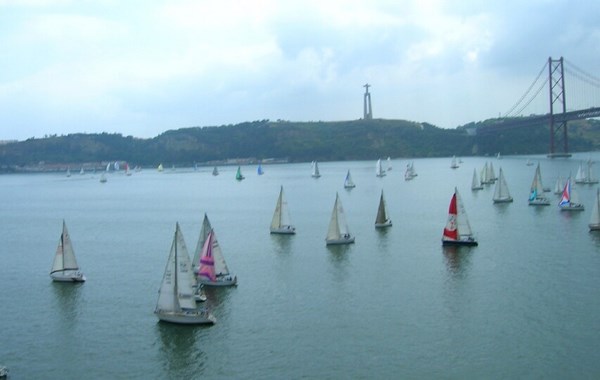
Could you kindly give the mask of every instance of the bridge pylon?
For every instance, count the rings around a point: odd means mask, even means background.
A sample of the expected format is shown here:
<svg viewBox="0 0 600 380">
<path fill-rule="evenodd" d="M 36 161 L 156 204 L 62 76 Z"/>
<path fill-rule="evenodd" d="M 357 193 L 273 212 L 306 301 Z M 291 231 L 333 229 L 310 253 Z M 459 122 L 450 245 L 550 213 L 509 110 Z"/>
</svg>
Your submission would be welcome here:
<svg viewBox="0 0 600 380">
<path fill-rule="evenodd" d="M 564 80 L 564 74 L 563 57 L 554 61 L 550 56 L 548 60 L 549 74 L 550 117 L 550 147 L 548 157 L 572 157 L 568 150 L 567 120 L 566 115 L 566 100 Z M 557 145 L 562 145 L 562 152 L 557 152 Z"/>
</svg>

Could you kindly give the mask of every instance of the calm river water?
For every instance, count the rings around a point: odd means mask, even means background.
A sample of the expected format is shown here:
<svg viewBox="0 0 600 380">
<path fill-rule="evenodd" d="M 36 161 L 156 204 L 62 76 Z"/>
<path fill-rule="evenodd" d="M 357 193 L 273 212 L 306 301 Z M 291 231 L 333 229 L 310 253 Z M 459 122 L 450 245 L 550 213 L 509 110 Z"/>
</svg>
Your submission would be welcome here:
<svg viewBox="0 0 600 380">
<path fill-rule="evenodd" d="M 2 263 L 0 267 L 0 363 L 11 368 L 11 379 L 92 378 L 158 379 L 175 378 L 331 378 L 556 378 L 600 378 L 600 234 L 589 232 L 587 226 L 597 185 L 575 186 L 586 209 L 580 213 L 564 213 L 557 208 L 558 198 L 551 192 L 552 206 L 537 208 L 526 205 L 535 166 L 526 166 L 527 158 L 540 162 L 545 186 L 552 187 L 558 176 L 574 175 L 581 160 L 600 160 L 600 153 L 585 154 L 568 159 L 549 160 L 544 157 L 463 158 L 460 169 L 450 170 L 450 159 L 413 159 L 418 178 L 404 181 L 405 159 L 395 159 L 387 177 L 375 178 L 375 161 L 320 163 L 322 178 L 312 179 L 310 164 L 264 165 L 265 175 L 257 176 L 255 166 L 242 166 L 246 181 L 234 181 L 235 167 L 220 167 L 220 176 L 212 177 L 212 168 L 164 170 L 163 174 L 149 168 L 128 177 L 120 173 L 108 175 L 108 183 L 101 184 L 97 174 L 0 175 Z M 239 278 L 239 287 L 207 291 L 207 303 L 218 320 L 213 327 L 192 327 L 159 323 L 153 313 L 176 222 L 180 224 L 189 249 L 195 247 L 205 211 L 212 223 L 230 268 Z M 454 186 L 461 192 L 469 218 L 481 245 L 473 248 L 443 249 L 440 240 Z M 69 229 L 77 258 L 88 280 L 80 285 L 53 283 L 48 276 L 64 218 Z M 493 163 L 496 174 L 502 166 L 515 202 L 505 205 L 492 204 L 493 185 L 475 193 L 469 190 L 474 167 L 479 171 L 486 161 Z M 324 241 L 336 193 L 340 194 L 351 232 L 357 237 L 355 245 L 327 248 Z M 270 236 L 269 227 L 280 185 L 284 186 L 292 219 L 297 229 L 296 236 Z M 383 188 L 394 226 L 383 232 L 373 228 L 380 192 Z M 346 170 L 350 169 L 357 187 L 349 192 L 342 187 Z"/>
</svg>

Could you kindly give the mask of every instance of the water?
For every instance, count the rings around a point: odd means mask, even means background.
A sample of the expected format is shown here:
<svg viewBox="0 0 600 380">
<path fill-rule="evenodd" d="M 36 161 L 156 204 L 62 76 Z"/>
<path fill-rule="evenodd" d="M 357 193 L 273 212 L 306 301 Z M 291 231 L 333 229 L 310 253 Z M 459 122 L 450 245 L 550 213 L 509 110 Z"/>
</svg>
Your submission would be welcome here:
<svg viewBox="0 0 600 380">
<path fill-rule="evenodd" d="M 0 176 L 2 208 L 0 291 L 0 363 L 10 367 L 12 379 L 57 378 L 326 378 L 594 378 L 600 374 L 597 346 L 600 339 L 600 234 L 590 233 L 587 227 L 596 186 L 575 186 L 587 210 L 579 213 L 559 212 L 555 194 L 550 207 L 536 208 L 526 205 L 535 166 L 525 166 L 526 157 L 504 157 L 501 161 L 494 158 L 466 158 L 459 169 L 450 170 L 450 159 L 415 159 L 414 164 L 419 176 L 408 183 L 402 176 L 406 160 L 393 160 L 394 167 L 385 178 L 375 178 L 375 161 L 320 163 L 322 178 L 311 179 L 309 164 L 265 165 L 265 176 L 256 176 L 256 167 L 241 167 L 247 180 L 235 182 L 235 167 L 222 167 L 218 178 L 211 175 L 212 168 L 158 172 L 148 169 L 130 176 L 111 174 L 106 184 L 99 184 L 99 176 L 50 174 Z M 207 303 L 219 321 L 212 327 L 179 326 L 159 323 L 153 313 L 160 283 L 177 220 L 190 250 L 195 247 L 204 212 L 208 213 L 230 268 L 239 278 L 238 288 L 209 290 Z M 443 249 L 440 240 L 454 186 L 458 186 L 480 245 L 473 248 Z M 79 263 L 89 281 L 80 285 L 52 283 L 48 275 L 64 218 L 67 222 Z M 473 168 L 481 169 L 486 160 L 503 169 L 515 203 L 504 205 L 492 204 L 493 185 L 473 194 L 470 189 Z M 328 248 L 324 241 L 336 191 L 340 194 L 356 245 Z M 297 236 L 271 236 L 267 231 L 280 187 L 284 186 Z M 539 156 L 545 186 L 552 187 L 557 175 L 575 174 L 579 161 L 591 157 L 587 154 L 567 160 L 549 160 Z M 394 226 L 384 232 L 373 228 L 381 188 L 385 195 Z M 350 191 L 342 189 L 347 168 L 358 187 Z"/>
</svg>

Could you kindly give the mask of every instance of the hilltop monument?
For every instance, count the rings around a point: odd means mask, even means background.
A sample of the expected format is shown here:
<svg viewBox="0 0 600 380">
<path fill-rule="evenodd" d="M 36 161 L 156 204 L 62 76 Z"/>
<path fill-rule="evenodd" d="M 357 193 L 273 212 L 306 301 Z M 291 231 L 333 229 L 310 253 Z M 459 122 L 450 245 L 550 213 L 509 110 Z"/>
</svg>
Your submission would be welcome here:
<svg viewBox="0 0 600 380">
<path fill-rule="evenodd" d="M 372 120 L 373 116 L 372 114 L 371 97 L 369 92 L 369 88 L 370 86 L 367 82 L 363 87 L 367 88 L 366 89 L 364 96 L 364 120 Z"/>
</svg>

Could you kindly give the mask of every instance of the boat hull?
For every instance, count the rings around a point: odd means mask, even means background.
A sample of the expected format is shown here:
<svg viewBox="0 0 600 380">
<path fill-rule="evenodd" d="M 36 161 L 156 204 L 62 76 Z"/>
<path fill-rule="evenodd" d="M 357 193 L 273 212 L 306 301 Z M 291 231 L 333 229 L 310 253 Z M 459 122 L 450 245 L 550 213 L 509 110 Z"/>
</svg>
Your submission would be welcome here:
<svg viewBox="0 0 600 380">
<path fill-rule="evenodd" d="M 478 242 L 476 240 L 472 239 L 465 239 L 461 240 L 442 240 L 442 245 L 445 246 L 478 246 Z"/>
<path fill-rule="evenodd" d="M 51 273 L 50 276 L 54 282 L 85 282 L 86 279 L 82 272 L 76 271 L 63 271 L 61 272 Z"/>
<path fill-rule="evenodd" d="M 511 196 L 510 198 L 495 199 L 494 198 L 493 203 L 508 203 L 513 202 L 513 198 Z"/>
<path fill-rule="evenodd" d="M 212 281 L 202 278 L 198 277 L 198 282 L 204 286 L 213 287 L 224 287 L 237 286 L 237 276 L 232 277 L 228 276 L 229 277 L 217 277 L 217 281 Z"/>
<path fill-rule="evenodd" d="M 375 228 L 383 228 L 392 226 L 392 221 L 390 220 L 385 221 L 387 222 L 381 223 L 375 223 Z"/>
<path fill-rule="evenodd" d="M 355 242 L 355 238 L 353 236 L 346 238 L 334 239 L 326 240 L 326 245 L 336 245 L 351 244 Z"/>
<path fill-rule="evenodd" d="M 590 231 L 600 231 L 600 224 L 589 224 L 589 227 Z"/>
<path fill-rule="evenodd" d="M 211 313 L 203 311 L 188 311 L 176 312 L 158 311 L 154 311 L 159 320 L 161 321 L 178 324 L 192 324 L 197 325 L 202 324 L 211 325 L 217 322 L 215 318 Z"/>
<path fill-rule="evenodd" d="M 282 226 L 282 227 L 270 229 L 270 233 L 273 234 L 282 234 L 289 235 L 294 234 L 296 233 L 295 228 L 296 227 L 290 226 Z"/>
<path fill-rule="evenodd" d="M 561 205 L 560 209 L 562 211 L 584 211 L 584 206 L 582 205 L 572 205 L 570 206 L 566 206 L 562 207 Z"/>
<path fill-rule="evenodd" d="M 531 206 L 549 206 L 550 204 L 550 203 L 547 199 L 543 198 L 539 199 L 531 200 L 527 203 Z"/>
</svg>

